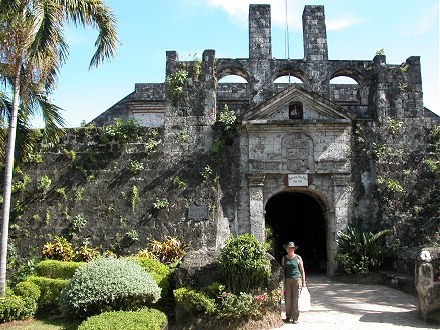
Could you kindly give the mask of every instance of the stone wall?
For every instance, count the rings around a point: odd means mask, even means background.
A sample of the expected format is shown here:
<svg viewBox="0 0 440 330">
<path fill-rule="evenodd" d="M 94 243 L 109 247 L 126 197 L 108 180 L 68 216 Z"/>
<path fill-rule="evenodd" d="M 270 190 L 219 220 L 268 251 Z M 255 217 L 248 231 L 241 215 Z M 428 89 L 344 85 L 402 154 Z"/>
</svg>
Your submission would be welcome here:
<svg viewBox="0 0 440 330">
<path fill-rule="evenodd" d="M 177 236 L 194 249 L 203 247 L 216 250 L 229 235 L 228 221 L 223 214 L 225 206 L 234 206 L 236 174 L 221 159 L 234 157 L 233 145 L 216 154 L 207 149 L 194 149 L 188 146 L 191 140 L 197 141 L 196 137 L 190 136 L 187 141 L 178 136 L 174 136 L 175 149 L 167 148 L 162 129 L 157 136 L 149 128 L 143 128 L 137 136 L 126 142 L 113 138 L 108 138 L 108 128 L 77 128 L 69 131 L 57 146 L 42 150 L 29 162 L 18 167 L 14 174 L 14 192 L 12 197 L 10 241 L 16 248 L 19 256 L 26 258 L 40 255 L 43 244 L 52 240 L 55 235 L 64 235 L 77 247 L 88 241 L 93 247 L 100 247 L 102 251 L 109 249 L 122 254 L 132 253 L 146 246 L 151 239 L 161 240 L 166 236 Z M 45 176 L 51 183 L 43 187 L 40 182 Z M 157 146 L 152 148 L 152 140 L 156 141 Z M 163 200 L 162 206 L 154 206 Z M 197 134 L 194 130 L 188 134 Z"/>
</svg>

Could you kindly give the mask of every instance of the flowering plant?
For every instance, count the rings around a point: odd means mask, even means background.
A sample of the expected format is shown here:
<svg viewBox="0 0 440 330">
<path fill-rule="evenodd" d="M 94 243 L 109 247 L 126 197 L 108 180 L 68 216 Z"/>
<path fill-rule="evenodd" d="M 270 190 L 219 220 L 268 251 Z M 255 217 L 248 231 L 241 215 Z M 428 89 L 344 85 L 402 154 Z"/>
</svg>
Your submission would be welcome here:
<svg viewBox="0 0 440 330">
<path fill-rule="evenodd" d="M 261 307 L 274 308 L 278 307 L 281 303 L 283 298 L 284 293 L 282 289 L 278 288 L 269 292 L 265 291 L 255 296 L 255 300 L 258 302 Z"/>
</svg>

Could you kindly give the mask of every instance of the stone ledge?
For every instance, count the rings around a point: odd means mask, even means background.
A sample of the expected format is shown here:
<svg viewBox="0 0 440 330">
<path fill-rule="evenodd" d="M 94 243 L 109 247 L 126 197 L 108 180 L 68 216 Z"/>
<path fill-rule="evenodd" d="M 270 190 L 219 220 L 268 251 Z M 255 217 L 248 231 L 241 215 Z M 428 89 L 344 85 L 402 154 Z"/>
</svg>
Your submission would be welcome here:
<svg viewBox="0 0 440 330">
<path fill-rule="evenodd" d="M 415 280 L 414 276 L 402 273 L 389 271 L 381 272 L 385 285 L 398 290 L 412 295 L 416 297 L 419 296 L 416 289 Z"/>
</svg>

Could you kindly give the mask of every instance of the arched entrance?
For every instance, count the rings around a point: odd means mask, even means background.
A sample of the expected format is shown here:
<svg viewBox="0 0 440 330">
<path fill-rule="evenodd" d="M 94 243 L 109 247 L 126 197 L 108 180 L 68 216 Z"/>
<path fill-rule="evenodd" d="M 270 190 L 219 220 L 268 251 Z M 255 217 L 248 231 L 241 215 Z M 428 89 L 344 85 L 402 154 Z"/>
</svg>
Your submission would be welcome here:
<svg viewBox="0 0 440 330">
<path fill-rule="evenodd" d="M 326 246 L 326 223 L 323 209 L 316 199 L 306 194 L 297 192 L 284 192 L 276 195 L 269 199 L 265 208 L 265 218 L 266 228 L 270 228 L 272 232 L 272 244 L 274 256 L 279 262 L 285 253 L 283 246 L 287 241 L 292 241 L 299 246 L 297 253 L 302 256 L 307 272 L 326 272 L 327 251 Z"/>
</svg>

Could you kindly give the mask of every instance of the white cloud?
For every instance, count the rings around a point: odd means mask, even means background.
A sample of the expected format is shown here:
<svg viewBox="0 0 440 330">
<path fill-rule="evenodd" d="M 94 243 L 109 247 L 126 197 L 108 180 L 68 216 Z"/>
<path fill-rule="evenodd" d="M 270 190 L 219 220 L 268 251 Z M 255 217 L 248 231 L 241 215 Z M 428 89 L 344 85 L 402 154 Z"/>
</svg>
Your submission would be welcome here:
<svg viewBox="0 0 440 330">
<path fill-rule="evenodd" d="M 345 17 L 334 20 L 328 21 L 326 24 L 327 30 L 340 30 L 345 29 L 354 25 L 357 25 L 362 23 L 365 21 L 362 19 L 351 16 L 347 16 Z"/>
<path fill-rule="evenodd" d="M 224 10 L 231 18 L 234 23 L 240 25 L 247 25 L 248 20 L 249 4 L 270 4 L 271 8 L 272 24 L 276 26 L 285 26 L 286 18 L 286 2 L 283 0 L 205 0 L 208 6 L 220 8 Z M 288 13 L 287 16 L 289 27 L 293 27 L 295 29 L 301 29 L 302 21 L 302 12 L 305 4 L 305 0 L 299 0 L 297 1 L 289 1 L 287 8 Z"/>
<path fill-rule="evenodd" d="M 286 0 L 205 0 L 208 6 L 219 8 L 223 9 L 231 18 L 234 23 L 240 25 L 246 25 L 248 20 L 248 12 L 250 4 L 270 4 L 271 6 L 272 26 L 285 27 L 286 23 Z M 304 0 L 298 0 L 296 1 L 288 1 L 287 6 L 287 21 L 289 29 L 300 31 L 302 30 L 302 15 L 304 7 L 308 1 Z M 340 30 L 363 22 L 362 19 L 352 16 L 347 16 L 345 17 L 327 22 L 327 30 Z"/>
</svg>

